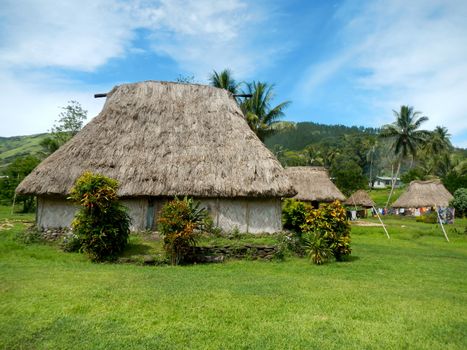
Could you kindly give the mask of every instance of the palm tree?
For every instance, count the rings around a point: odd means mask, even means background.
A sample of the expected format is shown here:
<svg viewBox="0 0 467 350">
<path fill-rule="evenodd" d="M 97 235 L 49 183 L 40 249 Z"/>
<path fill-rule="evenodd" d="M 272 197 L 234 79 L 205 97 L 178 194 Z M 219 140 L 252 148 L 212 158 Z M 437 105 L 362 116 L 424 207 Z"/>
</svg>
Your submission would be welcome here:
<svg viewBox="0 0 467 350">
<path fill-rule="evenodd" d="M 391 190 L 385 207 L 387 207 L 395 187 L 396 180 L 399 175 L 401 162 L 411 156 L 413 162 L 419 149 L 426 144 L 429 132 L 425 130 L 419 130 L 421 125 L 429 119 L 425 116 L 421 116 L 421 112 L 414 112 L 413 107 L 405 106 L 401 106 L 400 111 L 401 112 L 393 111 L 396 118 L 396 121 L 391 124 L 384 125 L 381 131 L 380 136 L 391 140 L 393 149 L 398 161 L 397 170 L 394 178 L 393 176 Z"/>
<path fill-rule="evenodd" d="M 232 73 L 229 69 L 225 69 L 219 73 L 214 70 L 212 75 L 209 78 L 210 83 L 212 86 L 224 89 L 232 93 L 233 94 L 237 94 L 240 83 L 237 83 L 233 78 Z"/>
<path fill-rule="evenodd" d="M 434 131 L 430 133 L 430 137 L 426 145 L 425 149 L 433 154 L 446 153 L 452 149 L 452 145 L 450 139 L 450 135 L 446 127 L 437 126 Z"/>
<path fill-rule="evenodd" d="M 274 107 L 271 107 L 271 102 L 274 97 L 273 90 L 275 85 L 261 82 L 247 83 L 245 94 L 252 95 L 242 102 L 240 106 L 247 119 L 247 121 L 250 127 L 263 142 L 267 136 L 271 135 L 281 129 L 276 127 L 284 114 L 283 110 L 291 103 L 288 101 L 283 102 Z"/>
</svg>

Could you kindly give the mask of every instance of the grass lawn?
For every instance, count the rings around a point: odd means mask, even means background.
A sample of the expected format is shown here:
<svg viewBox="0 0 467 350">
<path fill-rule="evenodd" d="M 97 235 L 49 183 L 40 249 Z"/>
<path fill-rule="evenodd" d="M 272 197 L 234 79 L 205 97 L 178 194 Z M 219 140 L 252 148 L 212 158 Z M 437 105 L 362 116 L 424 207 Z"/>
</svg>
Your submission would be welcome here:
<svg viewBox="0 0 467 350">
<path fill-rule="evenodd" d="M 353 252 L 351 261 L 320 266 L 310 265 L 306 259 L 290 258 L 283 262 L 243 261 L 176 267 L 154 267 L 119 264 L 91 264 L 84 255 L 61 252 L 55 245 L 39 244 L 26 245 L 14 240 L 15 234 L 25 228 L 24 220 L 31 220 L 31 215 L 8 215 L 8 209 L 0 208 L 0 348 L 13 349 L 220 349 L 348 349 L 396 349 L 405 348 L 428 349 L 467 349 L 467 236 L 463 233 L 467 220 L 460 220 L 447 228 L 451 242 L 447 243 L 436 225 L 417 223 L 411 219 L 390 218 L 386 220 L 392 238 L 388 241 L 380 227 L 352 227 Z"/>
<path fill-rule="evenodd" d="M 370 191 L 368 191 L 369 196 L 372 198 L 376 205 L 376 207 L 382 208 L 385 207 L 390 192 L 390 188 L 385 188 L 387 189 L 373 189 Z M 395 188 L 390 201 L 389 206 L 396 201 L 399 197 L 405 190 L 407 188 L 403 187 L 405 188 Z"/>
</svg>

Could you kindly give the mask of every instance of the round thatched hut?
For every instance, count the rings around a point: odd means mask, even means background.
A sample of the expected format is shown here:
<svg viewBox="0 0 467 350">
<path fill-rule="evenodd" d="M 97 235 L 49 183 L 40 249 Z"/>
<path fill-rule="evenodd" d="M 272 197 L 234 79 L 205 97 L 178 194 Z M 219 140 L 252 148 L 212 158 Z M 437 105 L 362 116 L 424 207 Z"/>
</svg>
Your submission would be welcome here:
<svg viewBox="0 0 467 350">
<path fill-rule="evenodd" d="M 375 207 L 375 202 L 373 201 L 365 190 L 358 190 L 351 195 L 344 203 L 346 206 L 350 207 L 350 216 L 354 219 L 358 217 L 367 217 L 368 213 L 367 209 Z M 363 208 L 364 209 L 356 210 L 359 208 Z"/>
<path fill-rule="evenodd" d="M 119 195 L 122 201 L 129 209 L 133 230 L 153 229 L 160 209 L 164 201 L 175 196 L 191 196 L 199 199 L 210 212 L 216 225 L 226 230 L 236 228 L 245 232 L 273 232 L 281 230 L 281 197 L 290 196 L 296 193 L 278 161 L 250 129 L 233 96 L 225 90 L 203 85 L 148 81 L 139 83 L 121 85 L 112 89 L 100 114 L 91 121 L 72 139 L 40 164 L 17 188 L 17 194 L 34 194 L 38 197 L 37 225 L 43 228 L 68 226 L 77 210 L 65 199 L 76 179 L 87 170 L 117 179 L 120 184 Z"/>
<path fill-rule="evenodd" d="M 371 208 L 376 206 L 375 202 L 373 201 L 365 190 L 359 190 L 355 192 L 344 202 L 345 205 L 352 206 L 357 206 L 365 208 Z"/>
<path fill-rule="evenodd" d="M 330 179 L 328 172 L 324 167 L 298 166 L 296 167 L 291 167 L 285 168 L 285 172 L 292 183 L 297 192 L 297 193 L 293 198 L 301 201 L 310 202 L 316 207 L 320 202 L 331 202 L 335 200 L 344 201 L 345 197 Z"/>
<path fill-rule="evenodd" d="M 409 186 L 393 204 L 392 207 L 397 208 L 413 208 L 436 207 L 448 207 L 449 203 L 453 197 L 439 180 L 432 180 L 424 181 L 416 180 L 411 182 Z"/>
</svg>

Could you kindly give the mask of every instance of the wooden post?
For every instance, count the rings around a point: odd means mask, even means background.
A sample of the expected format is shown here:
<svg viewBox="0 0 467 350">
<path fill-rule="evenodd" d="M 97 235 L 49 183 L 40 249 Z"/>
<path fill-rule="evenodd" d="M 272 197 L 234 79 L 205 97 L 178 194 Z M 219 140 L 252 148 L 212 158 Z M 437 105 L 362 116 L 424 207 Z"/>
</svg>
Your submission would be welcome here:
<svg viewBox="0 0 467 350">
<path fill-rule="evenodd" d="M 437 214 L 438 220 L 440 224 L 445 237 L 448 242 L 449 242 L 449 240 L 443 224 L 440 216 L 438 210 L 438 209 L 435 205 L 435 209 Z"/>
<path fill-rule="evenodd" d="M 16 193 L 15 191 L 14 195 L 12 207 L 11 214 L 12 215 L 14 214 L 14 210 L 16 197 Z"/>
<path fill-rule="evenodd" d="M 384 230 L 389 240 L 390 238 L 390 237 L 386 228 L 378 212 L 374 206 L 371 208 L 375 211 L 378 218 L 383 227 Z"/>
</svg>

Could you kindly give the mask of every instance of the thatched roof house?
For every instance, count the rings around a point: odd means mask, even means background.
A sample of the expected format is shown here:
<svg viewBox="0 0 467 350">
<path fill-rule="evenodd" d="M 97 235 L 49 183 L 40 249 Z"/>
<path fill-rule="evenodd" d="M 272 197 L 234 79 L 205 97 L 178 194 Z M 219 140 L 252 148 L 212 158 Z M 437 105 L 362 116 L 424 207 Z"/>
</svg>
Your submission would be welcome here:
<svg viewBox="0 0 467 350">
<path fill-rule="evenodd" d="M 363 190 L 359 190 L 355 192 L 343 203 L 350 206 L 360 206 L 366 208 L 371 208 L 375 206 L 375 202 L 371 199 L 367 192 Z"/>
<path fill-rule="evenodd" d="M 411 208 L 434 207 L 448 207 L 449 203 L 453 197 L 439 180 L 421 181 L 417 180 L 411 182 L 409 186 L 403 194 L 391 205 L 396 208 Z"/>
<path fill-rule="evenodd" d="M 297 192 L 297 193 L 293 198 L 303 201 L 314 202 L 331 202 L 335 200 L 345 201 L 345 197 L 330 179 L 328 172 L 324 167 L 299 166 L 295 167 L 291 167 L 285 168 L 286 173 Z"/>
<path fill-rule="evenodd" d="M 210 210 L 217 224 L 227 229 L 237 226 L 241 231 L 280 231 L 280 198 L 296 194 L 279 162 L 250 129 L 233 96 L 225 90 L 203 85 L 148 81 L 117 86 L 109 93 L 102 112 L 90 122 L 72 139 L 40 164 L 17 188 L 18 194 L 35 194 L 39 197 L 38 224 L 43 227 L 68 224 L 71 219 L 69 212 L 64 220 L 59 220 L 59 214 L 70 211 L 64 209 L 66 197 L 76 179 L 87 169 L 116 179 L 120 182 L 119 195 L 129 207 L 135 229 L 152 228 L 163 199 L 175 196 L 192 196 L 203 200 L 203 204 Z"/>
</svg>

